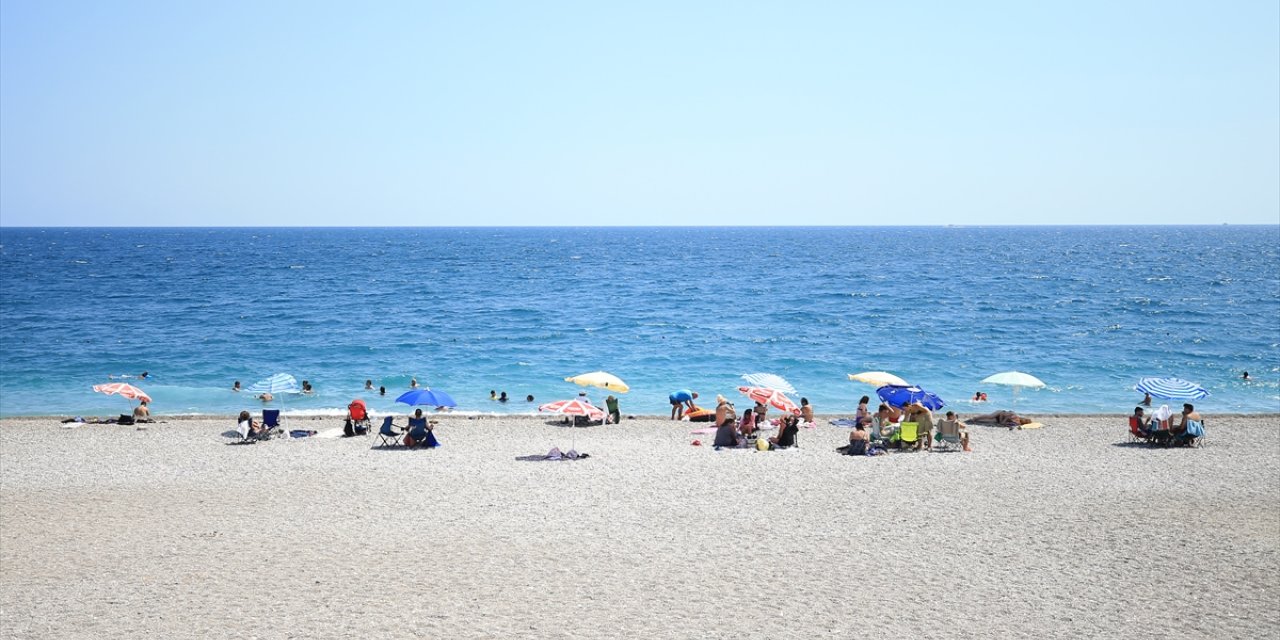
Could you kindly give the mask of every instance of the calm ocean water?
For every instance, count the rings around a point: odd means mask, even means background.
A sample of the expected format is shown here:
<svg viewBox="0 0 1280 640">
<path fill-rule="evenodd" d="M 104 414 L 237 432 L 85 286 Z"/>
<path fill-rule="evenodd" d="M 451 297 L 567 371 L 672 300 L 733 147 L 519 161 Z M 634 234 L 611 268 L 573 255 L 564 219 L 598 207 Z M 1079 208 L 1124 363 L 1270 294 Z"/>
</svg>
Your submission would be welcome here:
<svg viewBox="0 0 1280 640">
<path fill-rule="evenodd" d="M 1280 227 L 834 228 L 0 229 L 0 414 L 110 414 L 126 403 L 90 391 L 109 374 L 151 372 L 145 384 L 157 413 L 227 413 L 258 404 L 228 389 L 283 371 L 314 383 L 316 396 L 288 399 L 286 411 L 333 411 L 360 396 L 365 378 L 388 388 L 388 397 L 369 399 L 375 409 L 389 409 L 412 377 L 453 394 L 461 411 L 530 412 L 527 393 L 542 401 L 574 396 L 579 389 L 562 378 L 604 368 L 633 386 L 621 400 L 624 413 L 667 413 L 666 394 L 680 387 L 735 396 L 740 374 L 761 371 L 783 375 L 822 412 L 848 412 L 872 388 L 846 380 L 847 372 L 887 369 L 936 392 L 963 412 L 1009 406 L 1009 390 L 977 384 L 989 374 L 1016 368 L 1042 378 L 1049 388 L 1019 394 L 1018 409 L 1063 412 L 1129 412 L 1139 396 L 1131 388 L 1141 375 L 1171 374 L 1204 384 L 1214 394 L 1198 404 L 1209 412 L 1280 412 Z M 505 391 L 517 400 L 503 406 L 488 399 L 490 390 Z M 993 402 L 974 407 L 967 400 L 981 387 Z"/>
</svg>

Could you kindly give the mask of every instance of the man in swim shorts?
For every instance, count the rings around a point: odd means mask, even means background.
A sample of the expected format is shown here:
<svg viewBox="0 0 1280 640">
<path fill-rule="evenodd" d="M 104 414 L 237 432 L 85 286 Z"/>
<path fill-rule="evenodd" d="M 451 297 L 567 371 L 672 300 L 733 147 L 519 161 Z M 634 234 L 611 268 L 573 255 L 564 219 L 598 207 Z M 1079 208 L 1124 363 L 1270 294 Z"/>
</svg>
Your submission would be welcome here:
<svg viewBox="0 0 1280 640">
<path fill-rule="evenodd" d="M 686 389 L 682 389 L 670 394 L 669 400 L 672 407 L 671 412 L 671 420 L 677 420 L 681 419 L 686 411 L 694 412 L 697 408 L 693 401 L 698 397 L 697 393 Z"/>
</svg>

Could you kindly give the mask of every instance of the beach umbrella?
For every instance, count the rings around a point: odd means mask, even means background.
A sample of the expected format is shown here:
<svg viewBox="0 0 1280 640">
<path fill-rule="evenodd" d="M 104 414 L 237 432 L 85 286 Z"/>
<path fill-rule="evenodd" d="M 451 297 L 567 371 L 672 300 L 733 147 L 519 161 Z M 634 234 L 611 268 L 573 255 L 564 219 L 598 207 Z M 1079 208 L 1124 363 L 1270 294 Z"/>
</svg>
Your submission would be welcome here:
<svg viewBox="0 0 1280 640">
<path fill-rule="evenodd" d="M 605 415 L 604 411 L 587 402 L 577 399 L 571 399 L 552 402 L 544 404 L 538 407 L 539 412 L 553 413 L 571 416 L 584 416 L 594 420 L 602 420 Z"/>
<path fill-rule="evenodd" d="M 456 407 L 456 403 L 452 397 L 445 392 L 424 387 L 424 388 L 413 389 L 402 394 L 394 402 L 415 406 Z"/>
<path fill-rule="evenodd" d="M 877 387 L 888 385 L 908 386 L 907 382 L 901 378 L 893 374 L 882 371 L 869 371 L 856 374 L 848 374 L 848 380 L 865 383 Z"/>
<path fill-rule="evenodd" d="M 1042 388 L 1046 386 L 1044 382 L 1032 375 L 1016 371 L 1007 371 L 989 376 L 981 381 L 981 383 L 988 384 L 996 384 L 1013 387 L 1013 401 L 1015 408 L 1019 391 L 1021 387 L 1037 388 Z"/>
<path fill-rule="evenodd" d="M 1175 400 L 1196 400 L 1204 398 L 1210 395 L 1208 391 L 1199 385 L 1177 378 L 1146 377 L 1141 379 L 1134 389 L 1140 392 L 1164 399 Z"/>
<path fill-rule="evenodd" d="M 609 373 L 602 371 L 596 371 L 563 379 L 567 382 L 571 382 L 584 387 L 591 386 L 605 389 L 621 393 L 627 393 L 629 390 L 629 386 L 619 378 Z"/>
<path fill-rule="evenodd" d="M 269 393 L 273 395 L 284 393 L 300 393 L 300 388 L 297 381 L 292 375 L 285 373 L 278 373 L 268 378 L 258 381 L 246 389 L 247 392 L 254 394 Z"/>
<path fill-rule="evenodd" d="M 149 402 L 152 400 L 143 390 L 126 383 L 111 383 L 107 384 L 96 385 L 92 387 L 93 391 L 103 393 L 109 395 L 118 395 L 129 400 L 145 400 Z"/>
<path fill-rule="evenodd" d="M 936 411 L 945 405 L 944 401 L 935 394 L 917 386 L 895 385 L 886 385 L 877 389 L 877 395 L 883 401 L 895 407 L 901 407 L 911 403 L 917 402 L 929 409 Z"/>
<path fill-rule="evenodd" d="M 786 380 L 780 376 L 770 373 L 753 373 L 740 376 L 753 387 L 757 387 L 775 390 L 785 393 L 796 393 L 796 389 Z"/>
<path fill-rule="evenodd" d="M 268 393 L 275 397 L 279 395 L 282 407 L 284 403 L 283 394 L 291 393 L 295 394 L 300 393 L 300 388 L 296 379 L 292 375 L 285 373 L 278 373 L 268 378 L 258 381 L 245 390 L 251 394 L 259 394 Z"/>
<path fill-rule="evenodd" d="M 118 395 L 130 401 L 137 400 L 144 400 L 151 403 L 151 399 L 143 390 L 126 383 L 111 383 L 107 384 L 96 385 L 92 387 L 93 391 L 103 393 L 109 395 Z"/>
<path fill-rule="evenodd" d="M 757 387 L 744 387 L 738 387 L 738 390 L 752 400 L 761 404 L 772 406 L 782 411 L 797 414 L 801 413 L 799 407 L 782 392 L 771 388 Z"/>
</svg>

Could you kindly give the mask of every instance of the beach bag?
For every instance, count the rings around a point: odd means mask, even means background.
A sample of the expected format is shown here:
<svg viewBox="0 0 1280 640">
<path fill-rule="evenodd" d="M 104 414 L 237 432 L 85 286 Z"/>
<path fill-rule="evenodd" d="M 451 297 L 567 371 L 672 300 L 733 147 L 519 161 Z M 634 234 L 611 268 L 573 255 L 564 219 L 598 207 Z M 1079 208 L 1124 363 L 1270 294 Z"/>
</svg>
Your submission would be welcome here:
<svg viewBox="0 0 1280 640">
<path fill-rule="evenodd" d="M 117 420 L 117 424 L 124 425 L 134 425 L 135 421 L 133 416 L 129 414 L 121 414 Z"/>
<path fill-rule="evenodd" d="M 343 429 L 344 435 L 346 437 L 353 437 L 355 434 L 355 432 L 352 420 L 348 418 L 345 421 Z"/>
</svg>

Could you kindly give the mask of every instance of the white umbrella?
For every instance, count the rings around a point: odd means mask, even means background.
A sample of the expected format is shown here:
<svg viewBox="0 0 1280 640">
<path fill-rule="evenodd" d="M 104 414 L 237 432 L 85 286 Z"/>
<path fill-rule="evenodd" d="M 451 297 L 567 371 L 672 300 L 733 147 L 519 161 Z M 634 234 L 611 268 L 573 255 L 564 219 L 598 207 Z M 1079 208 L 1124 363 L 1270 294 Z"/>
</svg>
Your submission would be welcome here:
<svg viewBox="0 0 1280 640">
<path fill-rule="evenodd" d="M 1014 405 L 1016 409 L 1018 391 L 1023 387 L 1034 388 L 1042 388 L 1046 386 L 1044 382 L 1032 375 L 1016 371 L 1008 371 L 991 375 L 981 381 L 983 383 L 996 384 L 1013 387 Z"/>
<path fill-rule="evenodd" d="M 893 374 L 882 371 L 869 371 L 856 374 L 848 374 L 848 380 L 869 384 L 878 388 L 886 385 L 901 386 L 909 386 L 909 383 L 903 379 Z"/>
<path fill-rule="evenodd" d="M 795 388 L 786 380 L 780 376 L 770 373 L 753 373 L 740 376 L 752 386 L 765 388 L 788 393 L 796 393 Z"/>
</svg>

